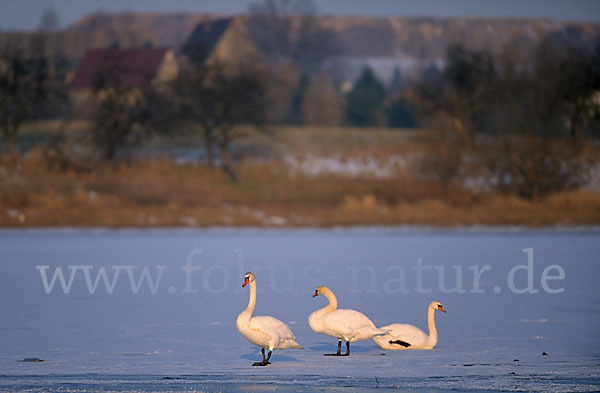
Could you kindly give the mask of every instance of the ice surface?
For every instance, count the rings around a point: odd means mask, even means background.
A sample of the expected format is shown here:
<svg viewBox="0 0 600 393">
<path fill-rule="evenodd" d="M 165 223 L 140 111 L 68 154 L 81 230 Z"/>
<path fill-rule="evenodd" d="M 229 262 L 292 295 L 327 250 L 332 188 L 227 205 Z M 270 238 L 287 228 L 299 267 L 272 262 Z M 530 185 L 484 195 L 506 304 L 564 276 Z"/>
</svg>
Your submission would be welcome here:
<svg viewBox="0 0 600 393">
<path fill-rule="evenodd" d="M 0 230 L 0 391 L 266 391 L 366 391 L 376 389 L 448 391 L 452 390 L 485 391 L 592 391 L 600 389 L 600 253 L 599 230 L 456 229 L 450 230 L 360 228 L 356 229 L 306 230 L 217 229 L 213 230 Z M 358 309 L 380 326 L 391 323 L 412 323 L 426 330 L 426 307 L 431 300 L 439 300 L 449 312 L 436 314 L 440 340 L 434 351 L 382 351 L 372 340 L 353 343 L 348 359 L 321 356 L 336 349 L 336 339 L 311 332 L 306 319 L 312 311 L 325 305 L 324 297 L 311 298 L 317 285 L 328 285 L 336 294 L 341 308 Z M 288 323 L 305 350 L 275 351 L 269 367 L 253 368 L 249 364 L 260 359 L 260 352 L 237 332 L 234 319 L 247 306 L 248 290 L 240 287 L 246 270 L 256 273 L 258 290 L 256 315 L 271 315 Z M 533 293 L 513 294 L 506 282 L 512 267 L 528 264 L 528 249 L 533 248 Z M 40 272 L 45 269 L 49 283 L 57 267 L 61 267 L 68 285 L 71 266 L 77 266 L 69 292 L 64 294 L 58 278 L 47 295 Z M 99 269 L 105 267 L 110 285 L 115 273 L 113 266 L 122 266 L 110 295 L 101 278 L 94 293 L 90 293 L 83 272 L 87 269 L 93 284 Z M 542 272 L 552 264 L 564 269 L 565 278 L 546 281 L 549 290 L 565 289 L 562 293 L 550 294 L 541 285 Z M 154 295 L 145 280 L 137 293 L 133 291 L 145 266 L 156 287 Z M 519 290 L 528 286 L 527 272 L 522 268 L 515 273 L 514 286 Z M 482 272 L 478 288 L 474 286 L 472 265 L 481 271 L 488 264 L 489 270 Z M 456 293 L 456 269 L 461 270 L 461 289 L 467 293 Z M 422 284 L 418 286 L 415 266 L 424 266 Z M 195 269 L 188 276 L 182 268 L 188 260 Z M 49 360 L 43 363 L 20 362 L 33 357 Z M 547 276 L 558 276 L 557 269 L 550 269 Z M 159 270 L 163 271 L 160 281 L 156 283 Z"/>
</svg>

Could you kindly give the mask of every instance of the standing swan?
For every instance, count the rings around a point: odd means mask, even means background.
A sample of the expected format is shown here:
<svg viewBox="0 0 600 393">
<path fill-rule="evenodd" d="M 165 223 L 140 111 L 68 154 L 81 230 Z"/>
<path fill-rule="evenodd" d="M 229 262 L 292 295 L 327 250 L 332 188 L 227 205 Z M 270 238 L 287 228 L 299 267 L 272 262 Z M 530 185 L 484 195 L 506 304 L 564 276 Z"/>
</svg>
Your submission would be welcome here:
<svg viewBox="0 0 600 393">
<path fill-rule="evenodd" d="M 377 335 L 381 335 L 387 333 L 383 330 L 377 329 L 373 323 L 363 314 L 357 311 L 349 309 L 337 309 L 338 304 L 335 296 L 331 290 L 324 286 L 318 286 L 313 296 L 323 295 L 329 300 L 329 304 L 325 307 L 314 312 L 308 317 L 308 322 L 312 330 L 318 333 L 323 333 L 333 337 L 338 338 L 338 346 L 336 354 L 327 354 L 324 356 L 349 356 L 350 352 L 350 343 L 362 340 L 367 340 Z M 346 341 L 346 353 L 342 355 L 341 350 L 342 340 Z"/>
<path fill-rule="evenodd" d="M 262 362 L 256 362 L 251 365 L 255 366 L 265 366 L 270 364 L 269 360 L 274 349 L 287 349 L 291 348 L 304 349 L 296 341 L 296 337 L 287 325 L 279 320 L 269 316 L 252 316 L 256 303 L 256 286 L 255 275 L 251 272 L 246 273 L 242 287 L 244 287 L 249 284 L 250 290 L 250 296 L 248 305 L 246 309 L 240 313 L 236 321 L 237 328 L 244 337 L 252 343 L 260 347 L 263 359 Z M 270 351 L 265 359 L 265 347 Z"/>
<path fill-rule="evenodd" d="M 439 302 L 435 301 L 428 306 L 428 325 L 430 334 L 428 335 L 423 331 L 415 326 L 407 324 L 391 324 L 380 328 L 389 332 L 385 335 L 372 338 L 382 348 L 392 350 L 406 349 L 417 350 L 426 350 L 433 349 L 436 345 L 438 341 L 438 336 L 434 318 L 434 314 L 437 309 L 445 313 L 446 311 Z"/>
</svg>

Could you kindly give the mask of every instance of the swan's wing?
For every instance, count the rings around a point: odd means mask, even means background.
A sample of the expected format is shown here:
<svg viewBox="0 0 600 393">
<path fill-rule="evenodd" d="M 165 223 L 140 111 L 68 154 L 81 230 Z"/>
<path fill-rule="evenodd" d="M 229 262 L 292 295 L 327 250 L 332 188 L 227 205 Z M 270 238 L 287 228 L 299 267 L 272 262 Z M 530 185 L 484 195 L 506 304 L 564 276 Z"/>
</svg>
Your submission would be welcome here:
<svg viewBox="0 0 600 393">
<path fill-rule="evenodd" d="M 268 334 L 277 334 L 281 332 L 289 331 L 289 328 L 284 323 L 277 319 L 269 316 L 255 316 L 250 319 L 249 324 L 252 329 L 255 329 Z"/>
<path fill-rule="evenodd" d="M 353 337 L 365 337 L 384 333 L 375 327 L 372 321 L 363 314 L 354 310 L 341 309 L 332 312 L 325 315 L 322 320 L 323 324 L 328 332 L 327 334 L 338 337 L 352 338 Z"/>
<path fill-rule="evenodd" d="M 412 345 L 428 340 L 428 335 L 423 331 L 417 327 L 413 325 L 407 324 L 392 324 L 385 326 L 381 327 L 380 329 L 388 332 L 385 338 L 388 338 L 392 341 L 399 341 L 408 343 Z"/>
<path fill-rule="evenodd" d="M 249 324 L 252 329 L 255 329 L 275 339 L 278 343 L 277 347 L 281 349 L 290 348 L 294 347 L 299 348 L 300 346 L 296 341 L 296 337 L 288 326 L 278 319 L 268 316 L 256 316 L 251 318 Z"/>
<path fill-rule="evenodd" d="M 375 328 L 375 326 L 371 320 L 363 314 L 357 311 L 348 309 L 341 309 L 332 312 L 325 315 L 323 319 L 329 324 L 335 324 L 340 326 L 344 326 L 348 328 L 357 329 L 368 327 L 369 328 Z"/>
</svg>

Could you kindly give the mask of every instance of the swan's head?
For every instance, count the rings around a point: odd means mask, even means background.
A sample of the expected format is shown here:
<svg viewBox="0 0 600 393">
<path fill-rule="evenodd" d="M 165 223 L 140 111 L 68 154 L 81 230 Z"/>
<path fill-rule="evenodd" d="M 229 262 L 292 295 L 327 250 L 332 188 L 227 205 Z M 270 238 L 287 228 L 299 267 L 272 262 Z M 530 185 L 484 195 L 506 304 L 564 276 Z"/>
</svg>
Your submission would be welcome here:
<svg viewBox="0 0 600 393">
<path fill-rule="evenodd" d="M 327 297 L 328 298 L 334 297 L 333 294 L 329 288 L 325 286 L 317 286 L 313 295 L 313 297 L 315 297 L 319 295 L 323 295 Z"/>
<path fill-rule="evenodd" d="M 430 308 L 441 311 L 445 313 L 447 311 L 441 306 L 443 305 L 439 302 L 435 301 L 430 303 Z"/>
<path fill-rule="evenodd" d="M 244 281 L 242 285 L 243 288 L 251 282 L 255 281 L 255 277 L 253 273 L 251 272 L 247 272 L 244 277 Z"/>
<path fill-rule="evenodd" d="M 322 291 L 327 287 L 322 286 L 318 286 L 317 288 L 316 286 L 315 294 L 314 292 L 313 297 L 315 297 L 319 295 L 320 294 L 322 294 Z"/>
</svg>

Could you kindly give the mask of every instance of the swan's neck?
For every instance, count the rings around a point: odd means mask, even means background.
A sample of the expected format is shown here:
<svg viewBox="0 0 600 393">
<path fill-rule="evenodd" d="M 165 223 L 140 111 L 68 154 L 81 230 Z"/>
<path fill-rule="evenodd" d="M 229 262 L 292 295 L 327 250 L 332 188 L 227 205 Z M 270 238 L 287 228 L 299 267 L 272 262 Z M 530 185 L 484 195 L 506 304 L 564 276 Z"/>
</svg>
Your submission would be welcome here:
<svg viewBox="0 0 600 393">
<path fill-rule="evenodd" d="M 324 296 L 328 299 L 329 303 L 328 305 L 322 308 L 317 310 L 311 314 L 308 319 L 309 325 L 314 331 L 319 332 L 323 332 L 323 327 L 321 322 L 321 318 L 330 313 L 336 310 L 338 305 L 337 300 L 333 293 L 329 290 L 325 288 L 320 290 L 320 294 Z"/>
<path fill-rule="evenodd" d="M 331 291 L 327 289 L 321 293 L 328 299 L 329 303 L 323 310 L 327 309 L 329 312 L 337 310 L 338 304 L 337 300 L 335 296 Z"/>
<path fill-rule="evenodd" d="M 254 280 L 249 283 L 249 286 L 250 292 L 248 305 L 245 311 L 251 315 L 252 315 L 253 312 L 255 308 L 256 302 L 256 281 Z"/>
<path fill-rule="evenodd" d="M 433 308 L 429 307 L 428 312 L 428 321 L 429 335 L 429 339 L 434 341 L 437 342 L 438 336 L 438 335 L 435 323 L 435 319 L 434 314 L 435 316 L 435 311 Z"/>
<path fill-rule="evenodd" d="M 249 300 L 247 308 L 240 313 L 236 321 L 236 325 L 240 331 L 247 328 L 250 320 L 252 317 L 253 312 L 255 308 L 256 300 L 256 286 L 255 281 L 249 282 L 250 291 Z"/>
</svg>

